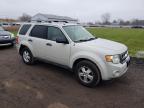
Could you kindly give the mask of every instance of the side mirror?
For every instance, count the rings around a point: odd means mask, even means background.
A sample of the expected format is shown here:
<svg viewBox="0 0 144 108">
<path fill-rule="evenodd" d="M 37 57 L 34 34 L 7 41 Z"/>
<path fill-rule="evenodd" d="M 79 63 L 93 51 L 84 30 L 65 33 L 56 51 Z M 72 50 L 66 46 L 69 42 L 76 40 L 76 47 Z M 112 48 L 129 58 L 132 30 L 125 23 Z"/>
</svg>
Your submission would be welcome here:
<svg viewBox="0 0 144 108">
<path fill-rule="evenodd" d="M 62 38 L 58 37 L 57 39 L 56 37 L 56 42 L 58 43 L 69 44 L 68 40 L 66 38 Z"/>
</svg>

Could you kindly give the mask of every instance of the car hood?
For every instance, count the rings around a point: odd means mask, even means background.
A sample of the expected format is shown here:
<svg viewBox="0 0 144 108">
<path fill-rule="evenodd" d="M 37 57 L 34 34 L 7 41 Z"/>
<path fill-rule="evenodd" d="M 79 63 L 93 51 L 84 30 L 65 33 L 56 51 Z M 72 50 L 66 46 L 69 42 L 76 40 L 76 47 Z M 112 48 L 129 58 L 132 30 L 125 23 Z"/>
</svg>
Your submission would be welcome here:
<svg viewBox="0 0 144 108">
<path fill-rule="evenodd" d="M 0 36 L 6 36 L 10 35 L 10 33 L 6 31 L 0 31 Z"/>
<path fill-rule="evenodd" d="M 116 42 L 104 39 L 100 38 L 90 41 L 80 43 L 82 44 L 92 48 L 100 48 L 104 50 L 107 50 L 121 52 L 125 52 L 127 49 L 127 47 L 123 44 Z"/>
</svg>

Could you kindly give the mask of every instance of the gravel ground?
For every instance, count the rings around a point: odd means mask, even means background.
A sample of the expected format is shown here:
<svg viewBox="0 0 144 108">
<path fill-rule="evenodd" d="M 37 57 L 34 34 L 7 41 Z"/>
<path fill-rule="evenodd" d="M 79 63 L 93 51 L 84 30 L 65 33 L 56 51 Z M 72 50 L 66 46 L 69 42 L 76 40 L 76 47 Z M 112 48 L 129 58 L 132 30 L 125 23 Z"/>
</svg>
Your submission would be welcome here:
<svg viewBox="0 0 144 108">
<path fill-rule="evenodd" d="M 144 64 L 136 64 L 133 59 L 131 64 L 127 73 L 121 78 L 109 81 L 103 82 L 98 86 L 94 88 L 88 88 L 81 85 L 76 81 L 72 72 L 67 72 L 69 71 L 49 64 L 39 62 L 36 65 L 30 66 L 25 65 L 22 61 L 15 48 L 7 47 L 0 48 L 0 108 L 144 108 Z"/>
</svg>

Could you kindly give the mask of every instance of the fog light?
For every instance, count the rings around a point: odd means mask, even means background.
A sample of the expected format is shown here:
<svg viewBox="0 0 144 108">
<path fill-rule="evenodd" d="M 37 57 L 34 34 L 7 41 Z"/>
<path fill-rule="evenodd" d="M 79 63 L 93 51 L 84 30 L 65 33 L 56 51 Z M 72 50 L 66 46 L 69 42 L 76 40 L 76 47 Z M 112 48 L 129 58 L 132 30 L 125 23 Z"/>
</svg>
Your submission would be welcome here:
<svg viewBox="0 0 144 108">
<path fill-rule="evenodd" d="M 114 77 L 119 77 L 120 76 L 120 72 L 118 71 L 114 71 L 113 74 Z"/>
</svg>

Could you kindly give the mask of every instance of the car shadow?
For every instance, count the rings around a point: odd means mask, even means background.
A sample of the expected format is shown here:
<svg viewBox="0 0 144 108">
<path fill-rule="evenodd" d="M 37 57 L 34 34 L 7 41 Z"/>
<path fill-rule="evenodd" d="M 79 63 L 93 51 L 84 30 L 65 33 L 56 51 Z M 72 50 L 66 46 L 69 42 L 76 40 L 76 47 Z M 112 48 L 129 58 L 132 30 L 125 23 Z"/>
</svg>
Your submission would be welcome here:
<svg viewBox="0 0 144 108">
<path fill-rule="evenodd" d="M 74 72 L 72 72 L 72 70 L 65 68 L 64 68 L 60 66 L 49 63 L 48 63 L 41 61 L 36 61 L 35 66 L 43 68 L 48 68 L 46 69 L 53 71 L 51 72 L 61 74 L 67 77 L 74 78 Z"/>
<path fill-rule="evenodd" d="M 7 46 L 0 46 L 0 50 L 5 50 L 10 49 L 15 47 L 13 46 L 9 46 L 11 45 Z"/>
<path fill-rule="evenodd" d="M 35 66 L 40 68 L 44 68 L 48 70 L 52 70 L 48 72 L 50 72 L 54 74 L 56 74 L 62 76 L 62 77 L 67 79 L 67 78 L 71 80 L 76 81 L 75 75 L 74 72 L 71 71 L 71 70 L 63 68 L 53 64 L 47 63 L 41 61 L 37 61 L 35 65 Z M 118 84 L 121 83 L 122 80 L 126 80 L 125 77 L 126 75 L 120 78 L 114 79 L 113 79 L 106 81 L 101 81 L 101 83 L 97 86 L 93 88 L 100 88 L 98 89 L 104 88 L 108 88 L 113 87 L 113 86 Z M 80 84 L 74 86 L 81 87 L 85 87 Z"/>
</svg>

